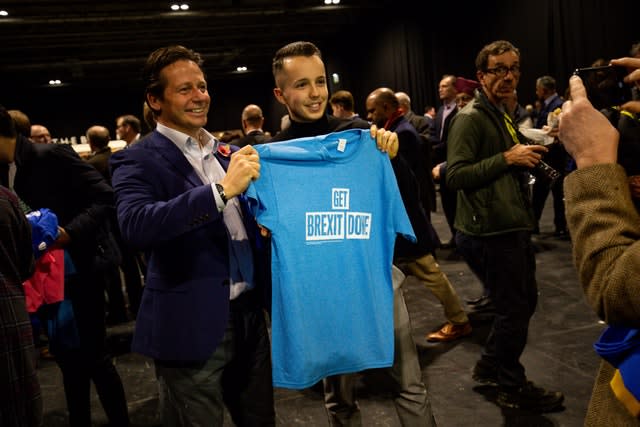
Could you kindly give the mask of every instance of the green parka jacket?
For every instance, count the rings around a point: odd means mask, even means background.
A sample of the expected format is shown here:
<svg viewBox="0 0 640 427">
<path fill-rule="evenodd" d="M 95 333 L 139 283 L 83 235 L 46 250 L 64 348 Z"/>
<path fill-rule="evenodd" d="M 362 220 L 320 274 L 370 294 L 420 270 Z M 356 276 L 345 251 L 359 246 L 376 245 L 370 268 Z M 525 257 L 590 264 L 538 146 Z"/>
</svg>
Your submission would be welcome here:
<svg viewBox="0 0 640 427">
<path fill-rule="evenodd" d="M 482 91 L 477 88 L 474 100 L 457 113 L 451 123 L 447 141 L 447 162 L 446 183 L 452 189 L 458 190 L 456 214 L 454 225 L 457 230 L 472 236 L 488 236 L 533 229 L 535 224 L 535 219 L 529 195 L 529 175 L 524 167 L 508 166 L 503 153 L 516 143 L 507 130 L 501 111 L 490 103 Z"/>
</svg>

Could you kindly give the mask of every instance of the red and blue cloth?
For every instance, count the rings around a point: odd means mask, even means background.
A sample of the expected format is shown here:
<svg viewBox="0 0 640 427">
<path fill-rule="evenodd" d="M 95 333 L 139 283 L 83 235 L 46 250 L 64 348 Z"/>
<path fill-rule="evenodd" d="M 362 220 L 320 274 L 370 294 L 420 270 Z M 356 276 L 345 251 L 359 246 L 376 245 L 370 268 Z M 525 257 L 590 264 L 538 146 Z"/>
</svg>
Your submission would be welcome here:
<svg viewBox="0 0 640 427">
<path fill-rule="evenodd" d="M 52 304 L 64 300 L 65 258 L 65 253 L 63 249 L 52 247 L 58 235 L 58 223 L 57 216 L 47 208 L 30 212 L 26 215 L 32 229 L 32 246 L 36 264 L 34 274 L 23 283 L 25 292 L 27 308 L 29 313 L 34 313 L 44 304 Z"/>
<path fill-rule="evenodd" d="M 599 339 L 594 345 L 595 351 L 617 369 L 610 385 L 617 399 L 621 401 L 633 416 L 640 417 L 640 329 L 636 329 L 614 326 L 609 326 L 601 335 Z"/>
<path fill-rule="evenodd" d="M 45 208 L 29 212 L 26 216 L 31 226 L 32 236 L 32 244 L 34 256 L 36 260 L 42 256 L 50 247 L 58 237 L 58 218 L 50 209 Z"/>
</svg>

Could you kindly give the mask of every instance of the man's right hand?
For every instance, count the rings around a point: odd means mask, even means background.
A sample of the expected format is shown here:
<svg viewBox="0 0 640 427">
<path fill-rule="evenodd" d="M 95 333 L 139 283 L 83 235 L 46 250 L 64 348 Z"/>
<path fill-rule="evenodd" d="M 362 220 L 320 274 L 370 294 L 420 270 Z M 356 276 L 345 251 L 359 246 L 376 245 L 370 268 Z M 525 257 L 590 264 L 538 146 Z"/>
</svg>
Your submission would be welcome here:
<svg viewBox="0 0 640 427">
<path fill-rule="evenodd" d="M 260 163 L 258 153 L 253 146 L 248 145 L 243 147 L 231 155 L 231 160 L 225 176 L 219 183 L 223 186 L 226 197 L 230 199 L 240 194 L 246 190 L 251 181 L 258 179 L 260 176 Z"/>
<path fill-rule="evenodd" d="M 440 173 L 441 167 L 443 163 L 439 163 L 441 164 L 438 164 L 432 168 L 432 177 L 434 181 L 439 181 L 440 179 Z"/>
<path fill-rule="evenodd" d="M 580 77 L 572 76 L 569 81 L 571 92 L 571 99 L 563 104 L 559 127 L 559 138 L 567 151 L 575 160 L 578 168 L 582 168 L 601 163 L 616 163 L 619 134 L 606 117 L 599 111 L 595 109 L 587 98 L 586 90 Z"/>
<path fill-rule="evenodd" d="M 625 77 L 625 83 L 631 83 L 635 82 L 638 87 L 640 80 L 640 58 L 633 58 L 627 57 L 625 58 L 615 59 L 611 61 L 611 64 L 618 66 L 624 66 L 630 71 L 629 75 Z M 621 106 L 621 109 L 637 114 L 640 113 L 640 101 L 634 100 L 626 103 Z"/>
<path fill-rule="evenodd" d="M 538 164 L 542 158 L 542 154 L 548 152 L 547 148 L 541 145 L 532 145 L 516 144 L 508 150 L 503 153 L 507 164 L 532 168 Z"/>
<path fill-rule="evenodd" d="M 627 83 L 640 82 L 640 58 L 623 57 L 625 58 L 614 59 L 611 62 L 612 65 L 626 67 L 630 73 L 625 77 L 624 81 Z"/>
</svg>

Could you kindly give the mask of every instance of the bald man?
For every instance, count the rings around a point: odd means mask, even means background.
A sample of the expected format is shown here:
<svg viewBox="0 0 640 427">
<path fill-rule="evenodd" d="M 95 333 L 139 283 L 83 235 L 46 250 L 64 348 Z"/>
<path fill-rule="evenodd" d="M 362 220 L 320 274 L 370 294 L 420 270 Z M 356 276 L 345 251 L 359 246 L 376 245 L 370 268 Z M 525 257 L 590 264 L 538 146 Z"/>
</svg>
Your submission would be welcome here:
<svg viewBox="0 0 640 427">
<path fill-rule="evenodd" d="M 91 126 L 86 132 L 86 138 L 91 150 L 91 155 L 87 158 L 87 162 L 95 167 L 103 176 L 108 183 L 111 184 L 111 178 L 109 168 L 109 159 L 111 155 L 111 150 L 109 146 L 110 136 L 109 130 L 105 127 L 101 126 Z"/>
<path fill-rule="evenodd" d="M 243 110 L 241 119 L 244 136 L 233 141 L 231 143 L 240 147 L 247 145 L 263 144 L 267 139 L 262 128 L 264 121 L 264 117 L 261 109 L 258 105 L 252 104 L 248 104 Z"/>
<path fill-rule="evenodd" d="M 51 134 L 45 126 L 37 124 L 33 124 L 31 128 L 30 140 L 35 143 L 48 144 L 52 142 Z"/>
</svg>

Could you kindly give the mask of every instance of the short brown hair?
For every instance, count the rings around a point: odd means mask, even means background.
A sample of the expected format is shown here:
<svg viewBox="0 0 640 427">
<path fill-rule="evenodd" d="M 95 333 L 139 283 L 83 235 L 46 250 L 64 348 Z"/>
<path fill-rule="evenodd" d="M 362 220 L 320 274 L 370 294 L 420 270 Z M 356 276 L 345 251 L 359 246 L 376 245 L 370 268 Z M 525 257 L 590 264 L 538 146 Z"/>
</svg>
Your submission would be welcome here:
<svg viewBox="0 0 640 427">
<path fill-rule="evenodd" d="M 305 57 L 317 56 L 322 59 L 321 51 L 315 44 L 305 41 L 295 41 L 297 42 L 290 43 L 280 48 L 275 54 L 272 61 L 272 72 L 277 85 L 276 75 L 283 69 L 284 58 L 299 56 L 307 56 Z"/>
<path fill-rule="evenodd" d="M 150 94 L 163 100 L 163 92 L 166 86 L 167 82 L 161 79 L 161 71 L 166 67 L 178 61 L 183 60 L 192 61 L 202 68 L 203 61 L 199 53 L 180 45 L 173 45 L 157 49 L 149 55 L 143 68 L 142 77 L 145 84 L 145 100 L 146 94 Z"/>
<path fill-rule="evenodd" d="M 514 45 L 507 41 L 503 40 L 498 40 L 484 46 L 478 54 L 476 58 L 475 64 L 477 70 L 485 72 L 487 69 L 488 62 L 488 58 L 490 55 L 497 56 L 510 51 L 514 52 L 520 58 L 520 52 Z"/>
<path fill-rule="evenodd" d="M 340 105 L 347 111 L 354 111 L 354 99 L 352 95 L 349 91 L 343 90 L 339 90 L 332 95 L 330 99 L 330 103 Z"/>
<path fill-rule="evenodd" d="M 11 116 L 15 123 L 15 126 L 18 133 L 28 138 L 30 137 L 31 131 L 31 123 L 29 117 L 23 112 L 19 110 L 8 110 L 9 115 Z"/>
</svg>

